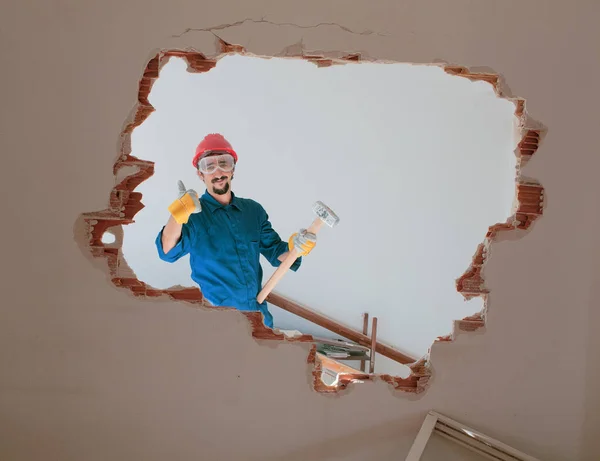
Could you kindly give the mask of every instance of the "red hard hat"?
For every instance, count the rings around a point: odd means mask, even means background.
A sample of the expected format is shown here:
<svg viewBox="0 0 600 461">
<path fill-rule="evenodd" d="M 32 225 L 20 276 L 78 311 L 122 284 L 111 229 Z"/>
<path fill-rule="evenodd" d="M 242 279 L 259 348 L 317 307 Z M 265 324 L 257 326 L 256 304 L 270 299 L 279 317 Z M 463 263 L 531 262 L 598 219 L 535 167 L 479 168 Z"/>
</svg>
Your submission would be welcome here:
<svg viewBox="0 0 600 461">
<path fill-rule="evenodd" d="M 208 152 L 213 151 L 221 151 L 226 152 L 232 155 L 236 164 L 238 159 L 238 158 L 230 143 L 220 134 L 216 133 L 210 133 L 199 144 L 196 149 L 195 155 L 192 162 L 195 168 L 198 168 L 198 163 L 203 156 Z"/>
</svg>

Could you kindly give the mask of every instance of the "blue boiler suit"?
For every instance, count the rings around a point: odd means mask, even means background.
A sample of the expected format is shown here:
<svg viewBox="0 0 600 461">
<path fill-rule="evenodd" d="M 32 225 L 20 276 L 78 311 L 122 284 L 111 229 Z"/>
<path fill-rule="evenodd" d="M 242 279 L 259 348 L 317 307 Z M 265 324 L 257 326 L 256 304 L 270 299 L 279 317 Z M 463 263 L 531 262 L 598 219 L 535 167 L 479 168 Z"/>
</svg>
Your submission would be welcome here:
<svg viewBox="0 0 600 461">
<path fill-rule="evenodd" d="M 161 240 L 164 227 L 160 230 L 155 242 L 160 259 L 172 263 L 189 253 L 190 257 L 191 277 L 199 286 L 205 297 L 212 305 L 234 307 L 242 311 L 259 311 L 263 313 L 265 325 L 273 329 L 273 318 L 268 310 L 266 301 L 258 305 L 256 298 L 262 286 L 263 271 L 259 261 L 261 253 L 273 267 L 278 267 L 281 263 L 277 258 L 288 250 L 288 243 L 283 241 L 272 227 L 267 214 L 263 207 L 254 200 L 236 197 L 233 193 L 231 203 L 223 206 L 206 191 L 200 198 L 202 211 L 191 215 L 187 223 L 182 226 L 182 235 L 177 245 L 168 252 L 164 253 Z M 290 268 L 295 272 L 300 266 L 303 258 L 299 257 Z"/>
</svg>

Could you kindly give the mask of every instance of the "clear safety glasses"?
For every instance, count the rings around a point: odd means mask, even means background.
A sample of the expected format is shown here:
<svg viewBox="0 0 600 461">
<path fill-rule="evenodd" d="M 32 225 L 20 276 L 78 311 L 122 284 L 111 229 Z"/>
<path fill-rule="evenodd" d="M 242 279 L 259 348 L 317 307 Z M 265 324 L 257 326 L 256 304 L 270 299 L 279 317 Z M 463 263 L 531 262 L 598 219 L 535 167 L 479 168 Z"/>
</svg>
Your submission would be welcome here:
<svg viewBox="0 0 600 461">
<path fill-rule="evenodd" d="M 207 156 L 203 157 L 198 164 L 198 167 L 201 172 L 205 174 L 212 174 L 218 169 L 219 169 L 225 172 L 229 172 L 233 170 L 235 163 L 232 154 L 226 154 Z"/>
</svg>

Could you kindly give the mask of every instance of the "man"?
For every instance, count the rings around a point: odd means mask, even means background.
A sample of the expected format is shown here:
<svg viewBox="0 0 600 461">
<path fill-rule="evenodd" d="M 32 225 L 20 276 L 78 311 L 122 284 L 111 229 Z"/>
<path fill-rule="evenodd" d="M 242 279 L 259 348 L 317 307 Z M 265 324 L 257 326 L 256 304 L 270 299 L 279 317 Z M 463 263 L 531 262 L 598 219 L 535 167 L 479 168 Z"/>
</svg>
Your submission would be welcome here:
<svg viewBox="0 0 600 461">
<path fill-rule="evenodd" d="M 316 235 L 302 229 L 292 235 L 287 243 L 282 241 L 278 234 L 272 227 L 267 214 L 263 207 L 254 200 L 237 197 L 231 190 L 231 183 L 238 158 L 230 143 L 220 134 L 209 134 L 199 144 L 192 162 L 199 177 L 206 186 L 206 191 L 201 197 L 192 189 L 186 190 L 182 182 L 178 182 L 180 195 L 169 207 L 171 216 L 156 238 L 156 244 L 159 256 L 164 261 L 175 262 L 186 254 L 190 254 L 191 277 L 200 287 L 206 300 L 214 305 L 233 307 L 243 311 L 259 311 L 263 313 L 265 325 L 273 329 L 273 319 L 265 302 L 259 305 L 256 298 L 262 286 L 262 270 L 259 260 L 261 253 L 273 267 L 278 267 L 295 246 L 301 254 L 290 268 L 295 272 L 300 267 L 303 256 L 308 254 L 316 245 Z"/>
</svg>

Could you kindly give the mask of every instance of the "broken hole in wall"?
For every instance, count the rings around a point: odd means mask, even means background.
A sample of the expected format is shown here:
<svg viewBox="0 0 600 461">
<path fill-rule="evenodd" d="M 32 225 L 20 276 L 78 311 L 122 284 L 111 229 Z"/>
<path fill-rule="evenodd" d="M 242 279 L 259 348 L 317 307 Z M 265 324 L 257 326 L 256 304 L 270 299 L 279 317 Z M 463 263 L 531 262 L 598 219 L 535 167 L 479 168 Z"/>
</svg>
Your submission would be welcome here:
<svg viewBox="0 0 600 461">
<path fill-rule="evenodd" d="M 482 311 L 483 301 L 480 297 L 466 302 L 454 284 L 468 266 L 490 225 L 505 221 L 514 212 L 517 130 L 514 103 L 498 97 L 487 81 L 472 81 L 447 74 L 441 67 L 400 64 L 357 63 L 321 68 L 303 60 L 259 58 L 231 55 L 223 57 L 209 73 L 188 73 L 186 61 L 172 58 L 161 70 L 148 98 L 155 110 L 132 134 L 132 156 L 155 162 L 154 174 L 135 189 L 143 195 L 144 208 L 135 215 L 135 224 L 124 225 L 123 254 L 139 280 L 159 290 L 177 285 L 192 286 L 188 256 L 171 265 L 159 260 L 153 241 L 168 217 L 167 207 L 177 196 L 177 179 L 202 194 L 205 190 L 190 162 L 196 146 L 207 133 L 220 132 L 231 142 L 239 157 L 232 188 L 236 195 L 253 199 L 264 205 L 273 226 L 283 239 L 312 222 L 311 204 L 320 199 L 340 215 L 340 226 L 320 232 L 317 247 L 303 262 L 298 272 L 287 274 L 275 291 L 357 330 L 362 330 L 362 313 L 378 318 L 378 339 L 414 357 L 422 357 L 436 337 L 450 334 L 453 321 Z M 329 331 L 270 304 L 275 327 L 329 339 L 343 339 Z M 377 354 L 375 372 L 406 377 L 408 368 Z M 263 258 L 264 282 L 275 271 Z M 357 370 L 358 362 L 346 361 L 342 364 Z M 333 371 L 326 379 L 335 382 Z"/>
<path fill-rule="evenodd" d="M 102 243 L 107 244 L 111 244 L 115 243 L 116 239 L 116 237 L 113 233 L 109 232 L 104 232 L 101 239 Z"/>
</svg>

